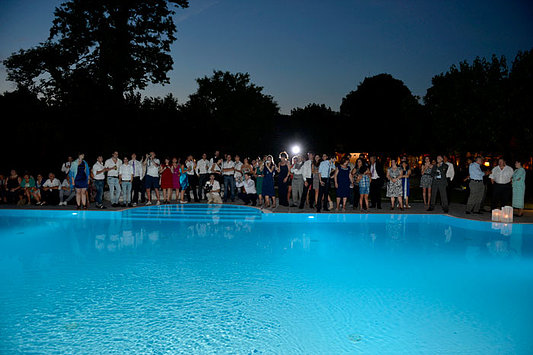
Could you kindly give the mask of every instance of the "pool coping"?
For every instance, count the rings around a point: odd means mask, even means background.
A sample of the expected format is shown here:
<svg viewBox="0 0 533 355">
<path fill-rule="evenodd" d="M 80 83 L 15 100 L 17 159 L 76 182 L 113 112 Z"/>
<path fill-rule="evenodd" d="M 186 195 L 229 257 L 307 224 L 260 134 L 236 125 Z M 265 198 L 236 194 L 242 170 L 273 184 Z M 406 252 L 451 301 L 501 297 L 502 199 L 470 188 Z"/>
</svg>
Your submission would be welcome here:
<svg viewBox="0 0 533 355">
<path fill-rule="evenodd" d="M 496 223 L 522 225 L 533 225 L 533 222 L 521 221 L 517 222 L 515 217 L 512 222 L 496 222 L 489 219 L 482 219 L 470 218 L 463 216 L 447 213 L 439 213 L 437 212 L 427 213 L 405 210 L 401 212 L 377 212 L 363 213 L 328 211 L 330 212 L 319 213 L 313 210 L 299 210 L 295 212 L 287 211 L 275 211 L 261 207 L 241 204 L 221 204 L 223 205 L 238 206 L 246 208 L 253 208 L 265 214 L 294 214 L 317 215 L 400 215 L 408 216 L 409 215 L 424 216 L 436 215 L 445 216 L 467 221 L 471 221 L 491 223 Z M 0 208 L 0 210 L 6 210 L 19 211 L 24 210 L 33 211 L 31 210 L 44 211 L 48 210 L 53 211 L 70 211 L 113 212 L 122 212 L 147 207 L 144 204 L 139 206 L 131 207 L 124 207 L 105 209 L 99 209 L 93 208 L 85 210 L 79 210 L 73 207 L 75 206 L 68 206 L 65 208 L 53 208 L 57 206 L 49 206 L 45 209 L 40 208 L 37 206 L 31 206 L 35 208 L 29 208 L 26 206 L 21 206 L 17 208 Z M 174 205 L 179 206 L 186 206 L 189 204 L 172 203 L 158 206 L 170 206 Z M 206 203 L 192 203 L 189 205 L 195 205 L 202 204 L 209 205 Z M 150 205 L 156 207 L 157 205 Z"/>
</svg>

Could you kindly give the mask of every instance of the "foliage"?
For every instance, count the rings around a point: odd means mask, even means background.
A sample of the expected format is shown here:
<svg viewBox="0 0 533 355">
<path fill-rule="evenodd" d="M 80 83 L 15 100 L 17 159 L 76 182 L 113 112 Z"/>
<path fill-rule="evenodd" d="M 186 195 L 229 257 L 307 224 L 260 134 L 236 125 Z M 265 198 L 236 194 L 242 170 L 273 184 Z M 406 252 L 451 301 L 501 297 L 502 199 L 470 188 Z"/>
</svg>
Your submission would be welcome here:
<svg viewBox="0 0 533 355">
<path fill-rule="evenodd" d="M 35 47 L 14 53 L 4 61 L 8 74 L 8 79 L 16 82 L 19 87 L 23 87 L 42 95 L 52 102 L 64 104 L 81 101 L 103 101 L 107 105 L 117 101 L 122 102 L 124 92 L 140 89 L 144 89 L 148 83 L 169 83 L 167 72 L 172 69 L 173 62 L 169 53 L 171 43 L 175 40 L 176 27 L 172 18 L 174 12 L 173 7 L 188 7 L 188 0 L 71 0 L 63 3 L 55 9 L 53 22 L 48 39 Z"/>
<path fill-rule="evenodd" d="M 389 74 L 381 74 L 366 78 L 360 83 L 355 91 L 351 91 L 342 101 L 340 112 L 344 119 L 342 132 L 348 133 L 344 137 L 345 141 L 349 142 L 349 150 L 358 151 L 398 151 L 417 148 L 417 139 L 421 136 L 420 131 L 422 127 L 422 108 L 415 97 L 402 81 L 394 78 Z"/>
</svg>

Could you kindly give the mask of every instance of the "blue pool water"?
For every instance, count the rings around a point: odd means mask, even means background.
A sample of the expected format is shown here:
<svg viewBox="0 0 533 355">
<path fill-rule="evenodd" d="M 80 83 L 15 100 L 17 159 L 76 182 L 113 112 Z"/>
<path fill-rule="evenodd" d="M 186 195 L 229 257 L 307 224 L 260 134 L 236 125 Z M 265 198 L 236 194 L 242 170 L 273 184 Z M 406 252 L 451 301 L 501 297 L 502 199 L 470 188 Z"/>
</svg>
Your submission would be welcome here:
<svg viewBox="0 0 533 355">
<path fill-rule="evenodd" d="M 469 221 L 438 215 L 349 215 L 263 214 L 256 209 L 234 206 L 187 205 L 143 207 L 122 212 L 0 210 L 0 353 L 126 353 L 345 354 L 533 354 L 533 225 L 506 225 Z"/>
</svg>

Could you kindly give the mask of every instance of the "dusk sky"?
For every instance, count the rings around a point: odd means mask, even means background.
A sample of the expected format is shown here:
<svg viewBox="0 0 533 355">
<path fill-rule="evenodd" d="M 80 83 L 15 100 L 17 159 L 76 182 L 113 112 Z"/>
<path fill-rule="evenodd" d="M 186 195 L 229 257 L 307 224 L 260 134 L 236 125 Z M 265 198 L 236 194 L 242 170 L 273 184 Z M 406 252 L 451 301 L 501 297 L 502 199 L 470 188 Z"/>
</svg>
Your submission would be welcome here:
<svg viewBox="0 0 533 355">
<path fill-rule="evenodd" d="M 282 113 L 289 113 L 292 108 L 304 106 L 309 103 L 326 104 L 337 111 L 343 97 L 366 77 L 386 72 L 405 82 L 415 95 L 423 96 L 430 85 L 432 76 L 447 70 L 453 64 L 465 59 L 471 61 L 477 56 L 505 55 L 510 61 L 518 51 L 533 48 L 533 1 L 443 1 L 338 1 L 292 0 L 278 1 L 228 0 L 192 0 L 190 8 L 177 11 L 178 40 L 172 46 L 174 69 L 170 74 L 171 84 L 150 86 L 143 94 L 151 96 L 162 96 L 171 92 L 183 103 L 196 89 L 195 78 L 210 74 L 216 69 L 250 73 L 254 83 L 264 87 L 264 91 L 273 96 L 280 106 Z M 3 60 L 14 51 L 32 46 L 46 39 L 53 16 L 54 7 L 60 4 L 60 0 L 0 0 L 0 59 Z M 12 90 L 16 85 L 6 81 L 6 73 L 3 65 L 0 70 L 0 91 Z"/>
</svg>

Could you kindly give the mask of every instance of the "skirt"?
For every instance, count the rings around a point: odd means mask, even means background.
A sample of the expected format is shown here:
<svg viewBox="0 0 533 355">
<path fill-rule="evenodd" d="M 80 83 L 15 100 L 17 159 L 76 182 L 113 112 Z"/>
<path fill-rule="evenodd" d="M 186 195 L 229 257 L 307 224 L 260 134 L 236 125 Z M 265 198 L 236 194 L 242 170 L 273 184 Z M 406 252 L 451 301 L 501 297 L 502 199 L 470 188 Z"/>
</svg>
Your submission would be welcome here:
<svg viewBox="0 0 533 355">
<path fill-rule="evenodd" d="M 432 187 L 432 183 L 433 179 L 430 175 L 425 174 L 423 175 L 422 176 L 420 182 L 420 187 L 423 188 L 430 188 Z"/>
</svg>

